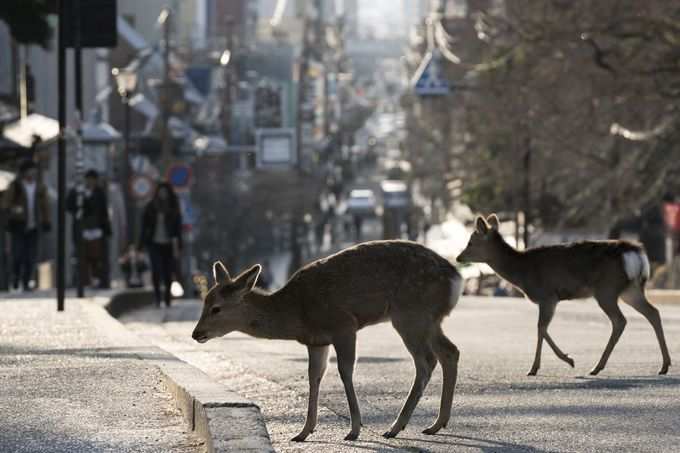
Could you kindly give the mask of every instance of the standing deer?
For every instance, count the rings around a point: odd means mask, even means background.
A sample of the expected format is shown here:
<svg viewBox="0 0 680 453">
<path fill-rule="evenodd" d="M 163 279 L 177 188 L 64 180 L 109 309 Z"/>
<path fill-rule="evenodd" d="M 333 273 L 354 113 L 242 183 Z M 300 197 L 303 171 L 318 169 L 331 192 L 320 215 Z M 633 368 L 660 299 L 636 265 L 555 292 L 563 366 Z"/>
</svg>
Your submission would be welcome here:
<svg viewBox="0 0 680 453">
<path fill-rule="evenodd" d="M 447 261 L 432 251 L 415 243 L 403 241 L 374 241 L 358 245 L 312 263 L 297 271 L 282 289 L 269 293 L 254 287 L 262 267 L 257 264 L 233 279 L 220 261 L 213 265 L 215 284 L 206 295 L 203 311 L 191 337 L 201 343 L 237 330 L 259 338 L 295 340 L 307 346 L 309 358 L 309 396 L 307 416 L 302 430 L 292 441 L 304 441 L 316 428 L 319 386 L 326 369 L 330 344 L 335 348 L 339 373 L 347 396 L 351 419 L 351 430 L 344 440 L 355 440 L 359 436 L 361 424 L 360 411 L 353 384 L 353 374 L 356 357 L 356 334 L 360 328 L 390 320 L 412 356 L 416 371 L 414 382 L 398 417 L 383 436 L 391 439 L 405 428 L 429 380 L 438 360 L 443 369 L 443 383 L 439 415 L 434 423 L 423 432 L 433 435 L 449 422 L 460 350 L 443 334 L 440 324 L 456 304 L 462 290 L 462 279 L 456 269 Z"/>
<path fill-rule="evenodd" d="M 557 346 L 548 333 L 548 328 L 558 302 L 562 300 L 593 297 L 611 321 L 612 331 L 609 340 L 597 365 L 589 373 L 596 376 L 605 366 L 612 351 L 624 329 L 626 321 L 618 305 L 619 297 L 646 318 L 653 327 L 662 353 L 663 361 L 659 374 L 666 374 L 671 363 L 658 310 L 646 300 L 644 287 L 650 271 L 648 259 L 641 246 L 627 241 L 590 241 L 535 248 L 524 251 L 518 251 L 504 241 L 498 230 L 499 223 L 497 215 L 493 214 L 485 220 L 482 216 L 476 219 L 476 227 L 466 248 L 456 259 L 460 262 L 483 262 L 488 264 L 502 277 L 523 291 L 530 300 L 539 305 L 538 336 L 534 361 L 528 375 L 535 376 L 540 367 L 542 343 L 546 341 L 558 358 L 574 367 L 574 361 Z"/>
</svg>

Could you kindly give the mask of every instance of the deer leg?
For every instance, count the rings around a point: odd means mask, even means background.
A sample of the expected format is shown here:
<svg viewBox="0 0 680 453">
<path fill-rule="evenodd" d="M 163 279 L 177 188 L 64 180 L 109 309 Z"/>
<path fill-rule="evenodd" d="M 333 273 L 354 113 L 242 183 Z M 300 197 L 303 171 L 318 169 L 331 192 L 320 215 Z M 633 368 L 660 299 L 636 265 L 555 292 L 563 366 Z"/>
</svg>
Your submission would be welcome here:
<svg viewBox="0 0 680 453">
<path fill-rule="evenodd" d="M 627 322 L 618 305 L 618 295 L 609 295 L 598 294 L 595 298 L 601 308 L 610 319 L 612 326 L 612 331 L 609 340 L 597 365 L 590 371 L 590 375 L 597 375 L 605 367 L 610 355 L 622 334 Z"/>
<path fill-rule="evenodd" d="M 654 330 L 661 350 L 663 362 L 659 374 L 662 375 L 666 374 L 671 364 L 671 360 L 666 343 L 662 324 L 658 309 L 648 302 L 643 289 L 638 286 L 631 286 L 621 296 L 624 302 L 625 302 L 645 317 L 652 326 Z"/>
<path fill-rule="evenodd" d="M 535 376 L 540 368 L 542 348 L 543 341 L 547 333 L 547 328 L 554 314 L 556 303 L 538 303 L 539 311 L 539 316 L 537 330 L 537 340 L 534 361 L 530 370 L 527 374 L 529 376 Z"/>
<path fill-rule="evenodd" d="M 333 345 L 336 350 L 339 374 L 344 385 L 350 412 L 351 426 L 351 430 L 344 439 L 346 440 L 356 440 L 359 436 L 361 425 L 361 416 L 357 398 L 353 384 L 353 374 L 356 357 L 356 333 L 352 332 L 353 333 L 334 339 Z"/>
<path fill-rule="evenodd" d="M 544 334 L 545 341 L 546 341 L 558 358 L 570 365 L 573 369 L 575 365 L 573 359 L 563 352 L 554 342 L 546 330 Z"/>
<path fill-rule="evenodd" d="M 460 354 L 458 349 L 443 333 L 440 329 L 433 340 L 432 345 L 434 352 L 442 367 L 443 375 L 442 391 L 440 408 L 438 418 L 433 424 L 422 432 L 426 434 L 434 434 L 447 425 L 450 418 L 452 402 L 457 379 L 458 362 Z"/>
<path fill-rule="evenodd" d="M 411 320 L 401 323 L 393 321 L 394 325 L 412 356 L 416 370 L 416 374 L 411 389 L 398 417 L 393 423 L 388 431 L 382 435 L 386 438 L 392 438 L 405 428 L 430 379 L 432 373 L 436 365 L 437 360 L 430 344 L 428 333 L 432 331 L 432 327 L 428 326 L 419 326 Z"/>
<path fill-rule="evenodd" d="M 308 410 L 305 424 L 301 432 L 291 440 L 298 442 L 304 441 L 310 433 L 314 432 L 317 422 L 318 399 L 320 384 L 326 370 L 328 359 L 329 346 L 308 346 L 309 363 L 308 367 L 309 387 L 309 391 Z"/>
</svg>

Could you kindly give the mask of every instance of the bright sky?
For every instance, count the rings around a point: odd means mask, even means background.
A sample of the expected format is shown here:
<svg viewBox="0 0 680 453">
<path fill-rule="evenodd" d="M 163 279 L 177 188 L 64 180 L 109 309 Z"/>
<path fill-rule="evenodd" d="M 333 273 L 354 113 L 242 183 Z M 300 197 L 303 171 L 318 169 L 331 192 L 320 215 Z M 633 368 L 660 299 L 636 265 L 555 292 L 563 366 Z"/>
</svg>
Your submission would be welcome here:
<svg viewBox="0 0 680 453">
<path fill-rule="evenodd" d="M 370 27 L 374 29 L 379 36 L 392 33 L 396 31 L 403 31 L 403 22 L 402 11 L 403 5 L 401 0 L 359 0 L 360 20 L 362 28 Z"/>
</svg>

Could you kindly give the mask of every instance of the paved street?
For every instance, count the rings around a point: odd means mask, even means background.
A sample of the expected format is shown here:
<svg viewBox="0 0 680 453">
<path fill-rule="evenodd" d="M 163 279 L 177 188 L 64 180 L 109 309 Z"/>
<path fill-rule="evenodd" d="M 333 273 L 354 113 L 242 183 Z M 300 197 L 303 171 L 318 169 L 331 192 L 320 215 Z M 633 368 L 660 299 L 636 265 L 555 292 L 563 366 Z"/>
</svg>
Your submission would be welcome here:
<svg viewBox="0 0 680 453">
<path fill-rule="evenodd" d="M 139 349 L 130 345 L 128 339 L 132 335 L 119 325 L 122 335 L 110 326 L 117 324 L 98 306 L 75 299 L 67 299 L 65 312 L 57 313 L 54 298 L 24 298 L 18 299 L 0 298 L 0 423 L 0 453 L 74 453 L 78 452 L 143 453 L 199 453 L 206 450 L 199 440 L 187 429 L 172 398 L 161 381 L 161 373 L 151 362 L 140 360 Z"/>
<path fill-rule="evenodd" d="M 341 382 L 332 365 L 322 384 L 319 426 L 304 445 L 287 441 L 302 427 L 307 404 L 306 348 L 294 342 L 258 340 L 236 333 L 200 346 L 189 337 L 195 322 L 179 321 L 197 317 L 200 306 L 195 302 L 181 303 L 165 315 L 151 309 L 127 318 L 128 325 L 151 341 L 208 372 L 217 380 L 261 405 L 275 448 L 280 452 L 453 451 L 511 452 L 516 451 L 549 452 L 677 452 L 680 439 L 680 306 L 660 306 L 675 367 L 666 378 L 655 375 L 662 360 L 653 333 L 646 321 L 626 306 L 621 309 L 630 321 L 608 365 L 598 378 L 586 376 L 604 348 L 610 330 L 609 322 L 593 301 L 561 302 L 550 330 L 554 340 L 577 361 L 575 371 L 556 359 L 548 347 L 544 347 L 543 366 L 537 378 L 524 376 L 532 364 L 537 308 L 526 300 L 465 297 L 445 323 L 445 331 L 461 350 L 459 382 L 454 400 L 454 415 L 448 427 L 433 437 L 419 433 L 436 417 L 442 375 L 438 367 L 408 427 L 396 440 L 384 440 L 380 435 L 396 416 L 410 386 L 413 370 L 409 355 L 389 323 L 361 330 L 355 384 L 361 405 L 364 427 L 359 441 L 353 443 L 341 441 L 348 430 L 348 410 Z M 162 315 L 167 322 L 158 323 Z"/>
</svg>

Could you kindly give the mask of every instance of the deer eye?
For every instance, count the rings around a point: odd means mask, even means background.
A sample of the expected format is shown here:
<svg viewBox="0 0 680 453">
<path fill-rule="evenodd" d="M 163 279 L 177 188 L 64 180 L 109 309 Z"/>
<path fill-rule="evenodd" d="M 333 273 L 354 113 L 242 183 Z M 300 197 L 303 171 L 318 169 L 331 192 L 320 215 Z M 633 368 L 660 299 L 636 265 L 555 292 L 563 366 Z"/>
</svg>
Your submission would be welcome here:
<svg viewBox="0 0 680 453">
<path fill-rule="evenodd" d="M 221 307 L 217 306 L 216 306 L 211 309 L 211 314 L 217 314 L 221 311 Z"/>
</svg>

